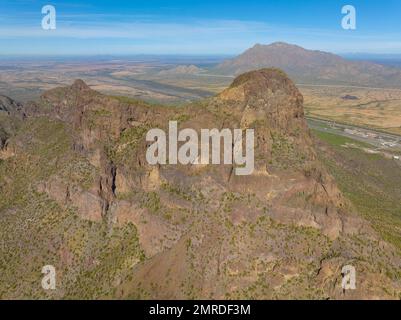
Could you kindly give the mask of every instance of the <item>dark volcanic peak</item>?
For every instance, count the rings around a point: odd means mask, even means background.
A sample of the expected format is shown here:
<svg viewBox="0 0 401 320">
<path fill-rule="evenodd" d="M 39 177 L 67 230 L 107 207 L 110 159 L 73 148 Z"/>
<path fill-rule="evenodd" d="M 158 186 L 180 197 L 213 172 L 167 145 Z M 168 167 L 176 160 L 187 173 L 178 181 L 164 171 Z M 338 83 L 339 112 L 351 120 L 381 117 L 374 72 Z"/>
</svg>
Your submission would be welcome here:
<svg viewBox="0 0 401 320">
<path fill-rule="evenodd" d="M 294 130 L 298 132 L 302 137 L 300 143 L 306 143 L 310 147 L 309 143 L 307 126 L 304 118 L 303 101 L 303 97 L 291 79 L 281 70 L 273 68 L 266 68 L 258 70 L 251 71 L 238 76 L 229 87 L 217 96 L 218 101 L 223 101 L 223 105 L 229 106 L 231 112 L 239 111 L 241 127 L 264 121 L 267 126 L 276 130 L 285 136 L 294 134 Z"/>
<path fill-rule="evenodd" d="M 395 87 L 399 87 L 401 82 L 401 70 L 369 62 L 355 61 L 349 61 L 341 57 L 331 53 L 314 50 L 308 50 L 296 45 L 280 42 L 276 42 L 269 45 L 257 44 L 237 57 L 226 61 L 217 66 L 215 71 L 224 74 L 237 75 L 252 70 L 269 67 L 279 68 L 285 71 L 294 80 L 301 83 L 316 84 L 357 85 L 358 86 Z"/>
<path fill-rule="evenodd" d="M 293 82 L 286 73 L 279 69 L 273 68 L 266 68 L 252 71 L 242 74 L 235 78 L 229 88 L 228 88 L 218 95 L 218 98 L 225 100 L 230 100 L 233 102 L 242 102 L 246 101 L 249 104 L 252 100 L 252 108 L 257 109 L 258 106 L 262 108 L 271 107 L 275 105 L 278 100 L 282 101 L 286 100 L 291 101 L 297 101 L 296 105 L 301 107 L 302 105 L 303 98 Z M 281 103 L 282 109 L 287 109 L 296 104 L 291 103 Z M 274 115 L 270 120 L 274 120 Z"/>
<path fill-rule="evenodd" d="M 75 80 L 71 87 L 72 89 L 83 90 L 89 90 L 90 88 L 83 80 L 79 79 L 78 79 L 76 80 Z"/>
<path fill-rule="evenodd" d="M 288 77 L 282 70 L 271 68 L 263 68 L 265 69 L 256 70 L 252 71 L 242 74 L 235 78 L 230 87 L 235 87 L 239 85 L 243 84 L 247 82 L 256 82 L 260 81 L 265 82 L 265 80 L 268 80 L 272 78 L 282 79 L 284 80 L 288 79 Z"/>
<path fill-rule="evenodd" d="M 273 87 L 278 88 L 284 88 L 291 84 L 295 90 L 295 87 L 289 78 L 286 73 L 279 69 L 271 68 L 265 68 L 259 70 L 251 71 L 243 74 L 234 79 L 234 80 L 230 86 L 231 89 L 242 85 L 247 85 L 251 89 L 255 89 L 255 93 L 260 93 L 264 89 L 268 88 L 273 89 Z"/>
</svg>

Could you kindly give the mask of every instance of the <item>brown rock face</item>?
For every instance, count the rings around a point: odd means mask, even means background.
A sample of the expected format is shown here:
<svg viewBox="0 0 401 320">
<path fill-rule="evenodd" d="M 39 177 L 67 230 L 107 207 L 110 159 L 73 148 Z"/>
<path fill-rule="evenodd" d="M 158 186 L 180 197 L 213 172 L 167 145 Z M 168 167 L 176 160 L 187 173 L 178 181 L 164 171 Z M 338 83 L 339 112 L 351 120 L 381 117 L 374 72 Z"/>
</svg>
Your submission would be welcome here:
<svg viewBox="0 0 401 320">
<path fill-rule="evenodd" d="M 275 69 L 263 69 L 258 71 L 248 72 L 236 78 L 230 87 L 221 93 L 218 97 L 230 104 L 239 107 L 242 114 L 242 120 L 251 123 L 251 121 L 266 120 L 271 128 L 281 130 L 287 135 L 293 134 L 295 130 L 302 130 L 302 134 L 307 134 L 307 129 L 306 124 L 303 118 L 303 97 L 290 79 L 282 71 Z"/>
<path fill-rule="evenodd" d="M 235 79 L 231 86 L 215 97 L 181 108 L 148 105 L 142 102 L 105 96 L 90 89 L 84 82 L 77 80 L 71 87 L 55 89 L 45 93 L 38 103 L 29 105 L 26 112 L 32 117 L 45 117 L 58 120 L 65 124 L 72 139 L 71 152 L 86 160 L 94 175 L 84 186 L 78 184 L 74 178 L 56 173 L 47 181 L 42 181 L 38 186 L 38 191 L 46 193 L 60 204 L 75 208 L 84 219 L 103 220 L 110 225 L 123 225 L 129 221 L 137 227 L 140 243 L 146 254 L 146 261 L 129 269 L 130 280 L 116 284 L 115 297 L 155 298 L 304 298 L 310 295 L 316 298 L 346 298 L 332 287 L 339 283 L 341 266 L 358 256 L 348 243 L 351 234 L 361 234 L 368 239 L 376 237 L 363 221 L 353 214 L 331 178 L 317 159 L 304 116 L 302 96 L 294 84 L 281 70 L 263 69 L 244 74 Z M 192 128 L 199 133 L 201 129 L 255 129 L 255 170 L 250 176 L 235 176 L 232 165 L 148 165 L 145 154 L 150 143 L 145 141 L 146 132 L 152 128 L 160 128 L 166 131 L 170 120 L 178 121 L 179 129 Z M 357 292 L 355 296 L 369 296 L 369 292 Z M 251 289 L 259 290 L 257 296 L 252 294 Z"/>
<path fill-rule="evenodd" d="M 0 95 L 0 115 L 1 113 L 5 113 L 8 115 L 16 116 L 21 117 L 23 116 L 22 109 L 22 105 L 6 96 Z"/>
<path fill-rule="evenodd" d="M 230 87 L 221 93 L 216 99 L 221 109 L 230 109 L 236 115 L 241 127 L 250 127 L 255 129 L 256 141 L 255 155 L 257 171 L 253 176 L 246 177 L 239 181 L 235 177 L 229 187 L 234 188 L 238 185 L 242 188 L 250 189 L 261 197 L 272 201 L 272 215 L 279 221 L 317 227 L 321 229 L 332 238 L 338 236 L 342 229 L 342 219 L 341 208 L 344 204 L 341 196 L 332 180 L 317 161 L 310 136 L 304 116 L 303 105 L 303 97 L 290 79 L 281 70 L 273 69 L 263 69 L 243 74 L 236 78 Z M 301 201 L 299 194 L 304 194 L 308 201 Z M 288 205 L 293 202 L 299 206 Z"/>
<path fill-rule="evenodd" d="M 303 97 L 292 82 L 282 71 L 275 69 L 264 69 L 244 74 L 235 79 L 230 87 L 204 105 L 190 106 L 181 111 L 158 107 L 152 108 L 148 106 L 122 103 L 112 98 L 106 97 L 90 89 L 82 80 L 78 80 L 69 88 L 55 89 L 44 94 L 41 103 L 53 105 L 50 115 L 71 124 L 79 138 L 73 146 L 87 156 L 98 159 L 92 163 L 101 170 L 94 196 L 104 200 L 103 210 L 98 216 L 105 217 L 112 203 L 116 202 L 119 194 L 128 194 L 139 186 L 143 192 L 155 191 L 163 184 L 179 185 L 185 189 L 189 186 L 207 186 L 211 190 L 213 185 L 220 191 L 216 194 L 220 196 L 225 192 L 244 192 L 255 195 L 269 207 L 271 217 L 281 222 L 313 227 L 319 229 L 332 238 L 336 238 L 342 230 L 341 211 L 342 199 L 333 182 L 317 162 L 303 112 Z M 146 163 L 145 154 L 147 145 L 144 141 L 145 128 L 167 128 L 169 120 L 179 117 L 181 112 L 184 116 L 179 128 L 191 127 L 197 130 L 217 128 L 251 128 L 255 130 L 255 171 L 251 176 L 238 177 L 233 174 L 233 167 L 229 165 L 209 166 L 202 168 L 195 166 L 171 166 L 151 167 Z M 135 141 L 120 141 L 128 131 L 141 131 Z M 117 155 L 129 152 L 131 158 L 123 159 Z M 218 196 L 210 194 L 215 202 L 219 201 Z M 130 150 L 132 142 L 137 145 L 135 150 Z M 215 210 L 206 206 L 204 210 Z M 84 207 L 78 203 L 77 208 Z"/>
</svg>

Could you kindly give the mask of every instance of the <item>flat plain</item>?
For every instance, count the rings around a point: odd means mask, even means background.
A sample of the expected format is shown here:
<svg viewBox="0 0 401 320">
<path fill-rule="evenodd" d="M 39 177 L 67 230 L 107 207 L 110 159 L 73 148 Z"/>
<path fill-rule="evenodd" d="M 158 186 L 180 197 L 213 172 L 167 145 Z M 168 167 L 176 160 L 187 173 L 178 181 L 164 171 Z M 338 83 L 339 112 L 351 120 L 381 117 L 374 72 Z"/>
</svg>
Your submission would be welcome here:
<svg viewBox="0 0 401 320">
<path fill-rule="evenodd" d="M 124 96 L 170 105 L 180 105 L 212 96 L 220 92 L 230 84 L 234 77 L 213 73 L 213 67 L 224 57 L 207 58 L 201 57 L 185 58 L 159 57 L 138 57 L 129 59 L 123 58 L 86 58 L 63 60 L 52 60 L 48 61 L 40 60 L 0 60 L 0 93 L 22 102 L 36 99 L 45 91 L 58 86 L 66 85 L 79 78 L 84 80 L 93 89 L 109 95 Z M 297 84 L 304 97 L 306 116 L 329 120 L 350 125 L 367 127 L 395 134 L 401 134 L 401 89 L 373 88 L 365 87 L 310 84 Z"/>
</svg>

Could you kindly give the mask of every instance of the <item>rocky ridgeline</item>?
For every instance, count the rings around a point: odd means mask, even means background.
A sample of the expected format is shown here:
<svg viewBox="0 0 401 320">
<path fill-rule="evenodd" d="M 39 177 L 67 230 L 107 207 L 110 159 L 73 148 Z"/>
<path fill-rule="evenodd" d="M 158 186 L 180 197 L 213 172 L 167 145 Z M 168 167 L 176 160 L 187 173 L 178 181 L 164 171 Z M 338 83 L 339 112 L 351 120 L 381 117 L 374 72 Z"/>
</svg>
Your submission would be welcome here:
<svg viewBox="0 0 401 320">
<path fill-rule="evenodd" d="M 242 74 L 234 80 L 231 86 L 215 97 L 179 108 L 152 105 L 139 101 L 102 95 L 78 79 L 71 87 L 53 89 L 43 94 L 40 101 L 26 104 L 22 112 L 30 119 L 41 118 L 63 123 L 71 140 L 69 152 L 86 161 L 95 175 L 84 183 L 67 175 L 55 172 L 47 178 L 32 182 L 39 192 L 46 194 L 61 206 L 77 210 L 83 219 L 105 222 L 111 228 L 131 221 L 138 230 L 140 244 L 147 258 L 144 264 L 136 265 L 129 280 L 115 281 L 114 297 L 189 298 L 225 298 L 229 297 L 256 298 L 292 297 L 339 298 L 387 296 L 372 284 L 378 281 L 388 284 L 389 279 L 370 271 L 361 276 L 361 288 L 345 297 L 338 286 L 341 266 L 365 253 L 355 253 L 351 238 L 358 234 L 369 242 L 378 241 L 375 234 L 366 223 L 355 214 L 338 190 L 335 183 L 317 159 L 304 116 L 302 96 L 294 84 L 281 70 L 263 69 Z M 146 132 L 153 127 L 167 130 L 168 121 L 177 121 L 180 128 L 207 129 L 238 128 L 255 130 L 255 171 L 250 176 L 237 176 L 233 174 L 233 165 L 148 165 L 145 154 L 149 143 L 145 141 Z M 16 154 L 23 149 L 24 141 L 10 139 L 10 146 Z"/>
</svg>

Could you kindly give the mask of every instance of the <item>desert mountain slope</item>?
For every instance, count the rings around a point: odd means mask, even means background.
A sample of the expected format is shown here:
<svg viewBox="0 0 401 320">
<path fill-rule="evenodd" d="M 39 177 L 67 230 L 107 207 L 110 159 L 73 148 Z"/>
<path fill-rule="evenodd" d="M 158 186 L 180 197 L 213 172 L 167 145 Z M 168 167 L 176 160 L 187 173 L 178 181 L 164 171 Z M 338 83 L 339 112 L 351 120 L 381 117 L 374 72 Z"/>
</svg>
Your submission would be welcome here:
<svg viewBox="0 0 401 320">
<path fill-rule="evenodd" d="M 196 74 L 201 72 L 204 71 L 204 70 L 194 65 L 179 65 L 179 66 L 169 69 L 160 71 L 158 74 L 162 76 L 165 75 L 185 75 Z"/>
<path fill-rule="evenodd" d="M 14 114 L 19 110 L 21 109 L 21 104 L 20 104 L 6 96 L 2 95 L 0 95 L 0 112 L 5 112 L 9 114 Z"/>
<path fill-rule="evenodd" d="M 401 70 L 369 62 L 355 61 L 350 61 L 336 55 L 329 53 L 320 51 L 308 50 L 298 46 L 280 42 L 267 45 L 257 44 L 234 59 L 228 60 L 218 65 L 215 69 L 218 73 L 239 75 L 244 72 L 269 67 L 275 67 L 284 70 L 292 79 L 298 83 L 313 84 L 329 84 L 362 86 L 393 87 L 400 88 L 401 78 Z"/>
<path fill-rule="evenodd" d="M 3 196 L 0 201 L 0 230 L 4 244 L 0 248 L 0 296 L 4 298 L 27 297 L 56 298 L 256 298 L 314 298 L 318 299 L 377 298 L 398 298 L 400 258 L 394 248 L 382 240 L 354 211 L 338 190 L 336 184 L 317 159 L 312 140 L 304 118 L 302 95 L 285 73 L 276 69 L 264 69 L 244 74 L 235 79 L 231 86 L 216 97 L 180 108 L 151 105 L 139 101 L 102 95 L 78 79 L 71 87 L 57 88 L 46 92 L 39 101 L 25 105 L 23 111 L 28 117 L 2 150 L 11 155 L 0 162 L 0 186 Z M 180 128 L 207 129 L 238 128 L 255 130 L 255 170 L 250 176 L 235 176 L 232 165 L 148 165 L 145 155 L 149 143 L 145 141 L 146 132 L 153 127 L 167 130 L 169 121 L 177 121 Z M 49 293 L 40 289 L 41 267 L 52 263 L 58 271 L 58 289 Z M 358 290 L 343 293 L 341 287 L 341 267 L 347 264 L 353 264 L 358 270 Z"/>
<path fill-rule="evenodd" d="M 22 105 L 11 99 L 6 96 L 0 95 L 0 149 L 2 149 L 9 137 L 13 135 L 16 131 L 19 124 L 24 117 L 22 110 Z"/>
</svg>

